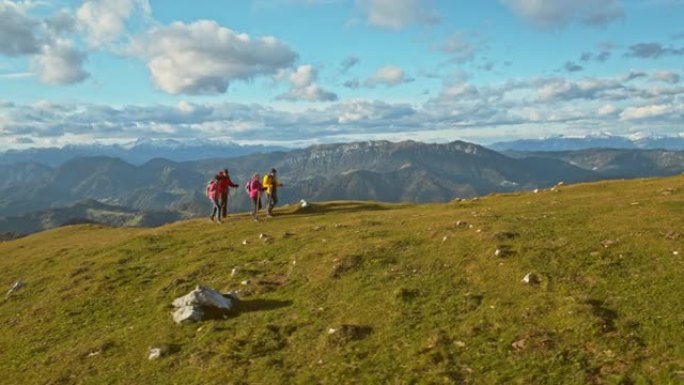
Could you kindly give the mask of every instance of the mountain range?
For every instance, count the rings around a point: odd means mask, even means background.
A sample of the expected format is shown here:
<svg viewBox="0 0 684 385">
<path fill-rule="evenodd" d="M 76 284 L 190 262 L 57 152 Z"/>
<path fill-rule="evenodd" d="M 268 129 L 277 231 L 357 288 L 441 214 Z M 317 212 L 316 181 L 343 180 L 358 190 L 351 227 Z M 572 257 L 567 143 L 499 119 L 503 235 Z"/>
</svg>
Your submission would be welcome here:
<svg viewBox="0 0 684 385">
<path fill-rule="evenodd" d="M 263 174 L 275 167 L 284 185 L 280 192 L 280 201 L 284 204 L 300 201 L 369 200 L 392 202 L 443 202 L 459 198 L 470 198 L 491 193 L 508 192 L 550 187 L 561 181 L 568 183 L 591 181 L 603 179 L 674 175 L 684 171 L 684 152 L 660 150 L 629 150 L 601 149 L 561 152 L 511 152 L 504 154 L 470 143 L 458 141 L 444 144 L 429 144 L 410 141 L 395 143 L 383 141 L 319 145 L 303 149 L 255 154 L 232 158 L 219 158 L 180 162 L 157 158 L 136 166 L 117 158 L 100 156 L 73 159 L 54 167 L 34 162 L 0 165 L 0 215 L 8 229 L 15 223 L 41 222 L 47 226 L 20 227 L 21 229 L 44 228 L 61 224 L 43 219 L 45 210 L 72 207 L 72 215 L 60 214 L 64 221 L 85 218 L 78 202 L 90 200 L 138 213 L 173 212 L 182 217 L 208 215 L 210 205 L 204 194 L 205 185 L 219 169 L 228 168 L 232 179 L 241 188 L 232 190 L 229 207 L 231 212 L 249 210 L 248 197 L 242 188 L 253 173 Z M 109 216 L 101 215 L 95 220 L 116 225 Z M 163 218 L 175 221 L 174 215 L 164 214 Z"/>
<path fill-rule="evenodd" d="M 573 151 L 598 148 L 623 149 L 651 149 L 674 150 L 684 150 L 684 137 L 657 137 L 653 136 L 630 138 L 611 135 L 591 135 L 583 137 L 570 137 L 560 136 L 538 139 L 526 139 L 493 143 L 493 144 L 486 146 L 496 151 L 522 151 L 526 152 L 553 151 Z"/>
<path fill-rule="evenodd" d="M 0 153 L 0 164 L 10 164 L 24 162 L 35 162 L 54 167 L 59 166 L 75 158 L 100 156 L 115 157 L 130 163 L 138 165 L 155 158 L 163 158 L 179 162 L 211 158 L 226 158 L 242 156 L 247 154 L 269 152 L 286 149 L 280 146 L 242 145 L 230 142 L 222 142 L 211 140 L 194 140 L 182 141 L 170 139 L 140 139 L 132 143 L 107 145 L 97 144 L 68 145 L 60 148 L 56 147 L 48 148 L 31 148 L 23 150 L 12 149 Z"/>
</svg>

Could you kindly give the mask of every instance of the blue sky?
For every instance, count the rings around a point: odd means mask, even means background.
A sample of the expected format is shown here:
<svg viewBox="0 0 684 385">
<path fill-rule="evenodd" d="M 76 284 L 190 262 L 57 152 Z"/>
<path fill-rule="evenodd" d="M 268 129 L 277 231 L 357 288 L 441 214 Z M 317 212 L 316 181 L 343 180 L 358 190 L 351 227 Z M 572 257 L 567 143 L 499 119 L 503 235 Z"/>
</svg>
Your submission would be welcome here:
<svg viewBox="0 0 684 385">
<path fill-rule="evenodd" d="M 290 145 L 377 139 L 436 141 L 464 140 L 484 144 L 504 140 L 563 135 L 684 136 L 684 0 L 667 0 L 265 0 L 184 1 L 150 0 L 19 1 L 0 0 L 0 150 L 82 143 L 125 143 L 141 138 L 194 139 Z"/>
</svg>

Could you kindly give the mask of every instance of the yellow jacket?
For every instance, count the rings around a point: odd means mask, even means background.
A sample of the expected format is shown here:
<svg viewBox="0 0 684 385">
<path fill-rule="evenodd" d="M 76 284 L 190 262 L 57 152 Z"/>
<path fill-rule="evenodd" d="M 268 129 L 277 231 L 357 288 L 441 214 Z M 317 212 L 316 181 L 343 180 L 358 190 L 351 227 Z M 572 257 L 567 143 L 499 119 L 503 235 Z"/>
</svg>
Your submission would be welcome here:
<svg viewBox="0 0 684 385">
<path fill-rule="evenodd" d="M 283 184 L 280 184 L 276 178 L 269 174 L 265 174 L 263 178 L 262 185 L 266 189 L 266 193 L 270 195 L 277 186 L 281 186 Z"/>
</svg>

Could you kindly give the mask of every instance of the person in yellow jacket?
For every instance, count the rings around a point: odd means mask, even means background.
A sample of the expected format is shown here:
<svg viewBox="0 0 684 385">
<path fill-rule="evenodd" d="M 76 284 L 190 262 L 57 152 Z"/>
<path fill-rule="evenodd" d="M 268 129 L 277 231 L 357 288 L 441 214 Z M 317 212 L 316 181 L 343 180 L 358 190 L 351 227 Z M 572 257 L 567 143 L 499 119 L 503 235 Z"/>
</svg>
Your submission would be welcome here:
<svg viewBox="0 0 684 385">
<path fill-rule="evenodd" d="M 263 180 L 262 185 L 266 190 L 266 194 L 268 202 L 267 211 L 267 216 L 272 218 L 273 214 L 273 207 L 277 204 L 278 200 L 278 188 L 284 186 L 278 180 L 276 175 L 277 173 L 276 169 L 272 168 L 270 173 L 264 176 Z"/>
</svg>

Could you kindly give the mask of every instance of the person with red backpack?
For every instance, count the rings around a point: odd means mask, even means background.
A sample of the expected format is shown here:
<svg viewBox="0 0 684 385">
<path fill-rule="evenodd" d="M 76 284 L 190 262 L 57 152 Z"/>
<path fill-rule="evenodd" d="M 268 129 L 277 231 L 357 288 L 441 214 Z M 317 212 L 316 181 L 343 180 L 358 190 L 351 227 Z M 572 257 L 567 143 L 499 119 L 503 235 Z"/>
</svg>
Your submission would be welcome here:
<svg viewBox="0 0 684 385">
<path fill-rule="evenodd" d="M 230 179 L 228 168 L 218 173 L 221 191 L 220 201 L 222 212 L 222 216 L 224 219 L 227 215 L 228 207 L 229 187 L 237 188 L 240 186 L 232 182 L 231 177 Z"/>
<path fill-rule="evenodd" d="M 221 186 L 221 177 L 217 174 L 207 185 L 206 190 L 206 194 L 208 198 L 212 201 L 213 205 L 212 213 L 210 218 L 213 222 L 217 217 L 217 223 L 221 223 L 222 216 L 221 197 L 222 193 Z"/>
</svg>

